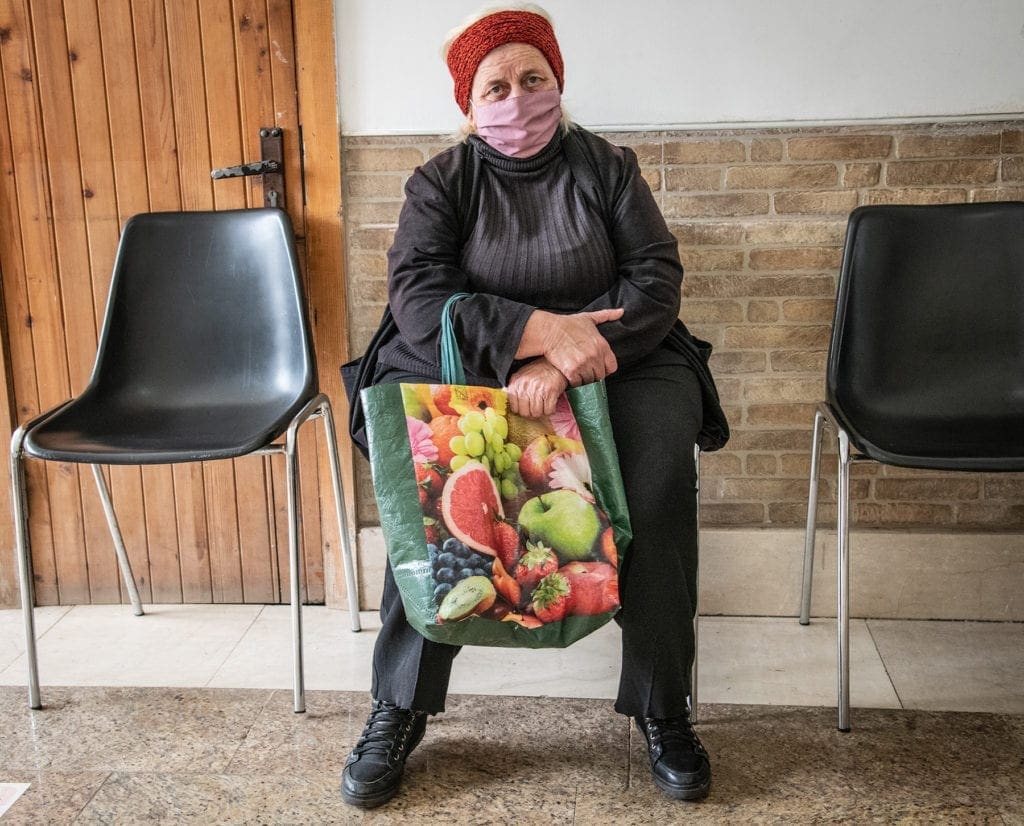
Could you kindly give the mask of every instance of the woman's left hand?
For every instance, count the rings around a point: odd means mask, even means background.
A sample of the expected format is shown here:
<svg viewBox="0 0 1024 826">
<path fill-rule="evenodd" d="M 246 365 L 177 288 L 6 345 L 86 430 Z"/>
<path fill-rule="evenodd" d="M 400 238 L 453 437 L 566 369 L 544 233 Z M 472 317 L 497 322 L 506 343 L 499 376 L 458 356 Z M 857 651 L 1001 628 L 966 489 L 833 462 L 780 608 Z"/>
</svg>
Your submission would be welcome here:
<svg viewBox="0 0 1024 826">
<path fill-rule="evenodd" d="M 536 417 L 553 414 L 558 398 L 568 386 L 567 378 L 545 358 L 538 358 L 520 369 L 510 377 L 507 389 L 509 405 L 512 412 L 525 417 Z"/>
</svg>

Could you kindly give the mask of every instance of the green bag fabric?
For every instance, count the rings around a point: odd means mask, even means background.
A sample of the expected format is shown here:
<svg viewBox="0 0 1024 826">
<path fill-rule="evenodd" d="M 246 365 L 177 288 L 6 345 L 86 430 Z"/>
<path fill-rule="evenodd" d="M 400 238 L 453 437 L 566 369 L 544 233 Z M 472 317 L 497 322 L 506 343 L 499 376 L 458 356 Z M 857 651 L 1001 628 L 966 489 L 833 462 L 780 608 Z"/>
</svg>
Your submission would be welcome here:
<svg viewBox="0 0 1024 826">
<path fill-rule="evenodd" d="M 504 390 L 447 383 L 441 384 L 382 384 L 362 390 L 374 488 L 391 568 L 410 624 L 430 640 L 451 644 L 542 648 L 567 646 L 605 624 L 618 611 L 618 570 L 632 536 L 603 381 L 568 390 L 555 416 L 532 420 L 507 412 Z M 449 318 L 442 327 L 443 378 L 449 378 L 453 361 L 462 367 Z"/>
</svg>

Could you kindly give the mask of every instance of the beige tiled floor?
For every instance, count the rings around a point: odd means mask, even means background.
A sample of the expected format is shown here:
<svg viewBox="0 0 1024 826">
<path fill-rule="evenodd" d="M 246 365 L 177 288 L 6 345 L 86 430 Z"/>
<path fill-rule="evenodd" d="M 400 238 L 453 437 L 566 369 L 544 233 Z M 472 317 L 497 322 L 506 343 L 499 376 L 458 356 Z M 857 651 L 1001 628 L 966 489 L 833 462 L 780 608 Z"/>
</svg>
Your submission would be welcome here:
<svg viewBox="0 0 1024 826">
<path fill-rule="evenodd" d="M 266 689 L 291 687 L 290 619 L 288 606 L 147 605 L 147 616 L 135 618 L 127 606 L 44 607 L 36 611 L 42 683 L 46 685 L 209 687 Z M 854 620 L 851 629 L 851 690 L 853 707 L 898 708 L 1024 714 L 1024 624 L 934 621 Z M 703 617 L 700 624 L 699 702 L 714 703 L 828 706 L 835 704 L 835 621 L 817 618 L 806 628 L 789 618 Z M 569 649 L 541 651 L 468 648 L 457 659 L 451 693 L 614 698 L 618 679 L 619 637 L 616 625 L 612 624 Z M 362 633 L 351 633 L 346 613 L 315 606 L 303 609 L 307 689 L 367 691 L 378 618 L 375 612 L 364 612 Z M 22 619 L 18 610 L 0 610 L 0 685 L 23 685 L 26 679 Z"/>
<path fill-rule="evenodd" d="M 376 613 L 364 613 L 364 632 L 350 632 L 347 613 L 314 607 L 304 609 L 307 714 L 291 714 L 290 612 L 287 606 L 149 606 L 143 618 L 118 605 L 38 609 L 37 615 L 44 710 L 27 710 L 21 612 L 0 612 L 0 783 L 30 785 L 0 822 L 15 824 L 294 824 L 298 823 L 509 824 L 538 821 L 569 824 L 902 822 L 1024 824 L 1024 777 L 1020 770 L 1024 733 L 1024 624 L 857 620 L 851 627 L 853 732 L 841 735 L 834 728 L 835 621 L 821 618 L 806 628 L 787 618 L 705 617 L 700 624 L 700 733 L 713 758 L 715 779 L 709 799 L 694 807 L 671 801 L 653 787 L 641 739 L 609 702 L 617 686 L 619 635 L 614 623 L 567 650 L 533 651 L 468 648 L 458 657 L 447 712 L 432 719 L 424 742 L 411 757 L 402 791 L 389 805 L 368 813 L 343 805 L 337 793 L 338 774 L 365 720 L 370 660 L 378 623 Z M 528 694 L 572 698 L 523 701 Z"/>
</svg>

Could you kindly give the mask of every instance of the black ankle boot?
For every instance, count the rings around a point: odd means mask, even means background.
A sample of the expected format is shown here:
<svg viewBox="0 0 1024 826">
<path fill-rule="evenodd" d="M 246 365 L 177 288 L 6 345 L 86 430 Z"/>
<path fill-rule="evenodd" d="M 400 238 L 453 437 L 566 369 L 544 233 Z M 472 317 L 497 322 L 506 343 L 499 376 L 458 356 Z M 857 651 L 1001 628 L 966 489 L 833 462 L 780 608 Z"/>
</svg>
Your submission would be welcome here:
<svg viewBox="0 0 1024 826">
<path fill-rule="evenodd" d="M 375 701 L 361 736 L 346 761 L 342 777 L 341 792 L 345 803 L 363 808 L 373 808 L 386 802 L 396 794 L 400 786 L 406 759 L 423 737 L 427 720 L 426 712 L 407 710 L 383 701 Z"/>
<path fill-rule="evenodd" d="M 668 718 L 636 717 L 635 721 L 639 729 L 645 736 L 655 784 L 671 798 L 683 800 L 697 800 L 706 796 L 710 787 L 711 773 L 708 755 L 693 729 L 687 713 L 676 717 Z"/>
</svg>

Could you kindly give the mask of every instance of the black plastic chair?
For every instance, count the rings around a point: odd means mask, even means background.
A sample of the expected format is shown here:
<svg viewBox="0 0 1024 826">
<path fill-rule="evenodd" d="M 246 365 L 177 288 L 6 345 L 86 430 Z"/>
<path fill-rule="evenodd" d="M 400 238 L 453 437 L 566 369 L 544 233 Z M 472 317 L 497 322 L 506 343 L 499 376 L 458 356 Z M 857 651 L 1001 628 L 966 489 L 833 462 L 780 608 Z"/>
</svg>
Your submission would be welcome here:
<svg viewBox="0 0 1024 826">
<path fill-rule="evenodd" d="M 23 458 L 91 464 L 135 614 L 142 615 L 139 597 L 100 464 L 135 465 L 205 461 L 257 454 L 283 454 L 286 462 L 290 576 L 294 656 L 294 711 L 304 711 L 300 592 L 297 431 L 307 419 L 322 417 L 325 426 L 353 629 L 360 630 L 354 566 L 346 523 L 333 416 L 329 399 L 319 392 L 314 354 L 291 225 L 285 212 L 273 208 L 216 212 L 151 213 L 135 216 L 126 223 L 120 241 L 93 375 L 83 393 L 18 428 L 11 442 L 11 470 L 22 604 L 26 630 L 30 707 L 41 708 L 33 610 L 34 602 Z"/>
<path fill-rule="evenodd" d="M 818 406 L 814 423 L 800 623 L 806 625 L 809 619 L 822 427 L 826 422 L 836 431 L 838 446 L 838 729 L 849 731 L 849 463 L 866 460 L 905 467 L 962 471 L 1024 471 L 1024 202 L 951 205 L 860 207 L 850 215 L 827 366 L 826 401 Z"/>
</svg>

